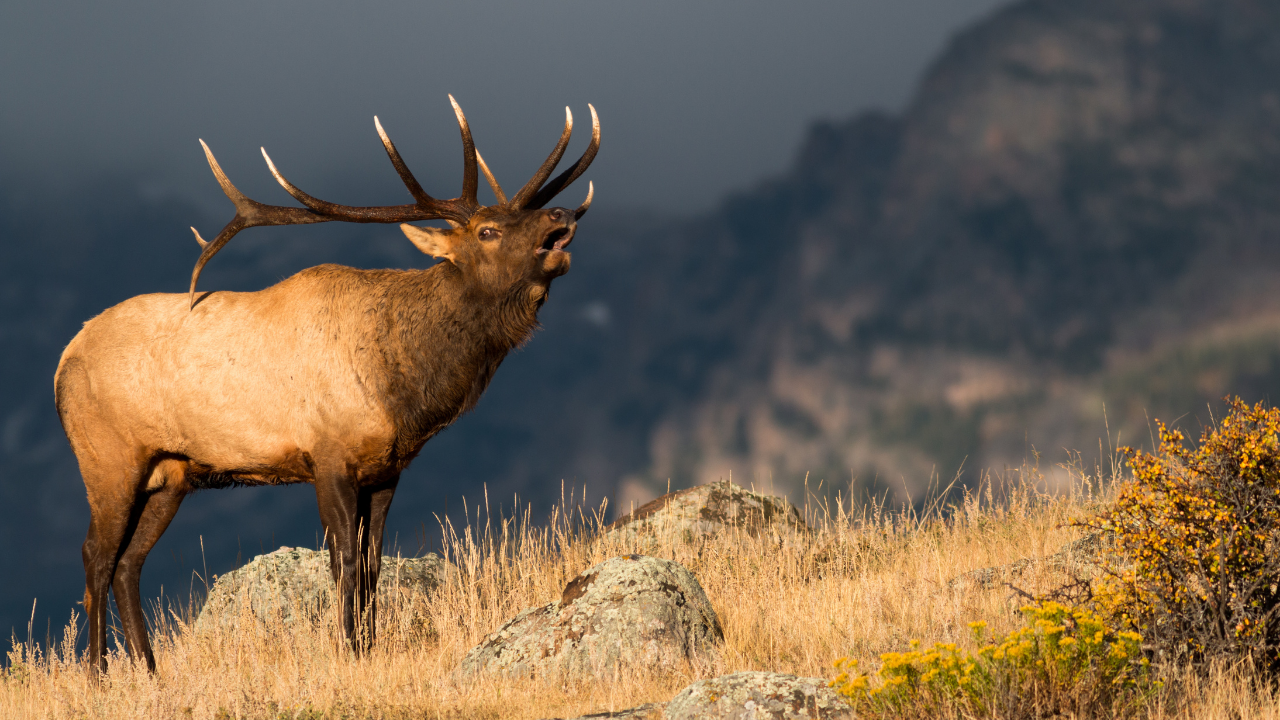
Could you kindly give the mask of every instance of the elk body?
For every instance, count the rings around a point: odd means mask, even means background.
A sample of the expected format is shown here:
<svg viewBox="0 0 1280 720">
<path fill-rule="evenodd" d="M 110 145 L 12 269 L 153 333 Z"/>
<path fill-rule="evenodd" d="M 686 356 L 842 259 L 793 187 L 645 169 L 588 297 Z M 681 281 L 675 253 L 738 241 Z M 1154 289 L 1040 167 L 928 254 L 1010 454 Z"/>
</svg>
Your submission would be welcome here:
<svg viewBox="0 0 1280 720">
<path fill-rule="evenodd" d="M 593 108 L 593 140 L 577 164 L 547 183 L 571 137 L 571 115 L 553 153 L 528 183 L 509 201 L 474 148 L 464 115 L 454 102 L 465 148 L 463 193 L 452 200 L 436 200 L 423 191 L 378 123 L 377 129 L 415 204 L 389 207 L 350 207 L 319 201 L 291 185 L 266 159 L 277 179 L 305 208 L 262 205 L 239 194 L 204 147 L 213 172 L 238 209 L 235 217 L 211 244 L 196 236 L 203 248 L 187 294 L 152 294 L 129 299 L 90 320 L 64 351 L 55 376 L 55 397 L 61 421 L 81 469 L 92 515 L 84 549 L 90 673 L 105 671 L 107 592 L 114 589 L 128 653 L 156 668 L 138 592 L 144 558 L 174 517 L 184 497 L 195 490 L 246 484 L 313 483 L 338 593 L 343 631 L 357 654 L 372 645 L 384 521 L 401 473 L 427 440 L 475 405 L 505 355 L 531 334 L 552 280 L 569 269 L 568 245 L 593 193 L 576 211 L 544 205 L 585 170 L 599 149 L 599 125 Z M 194 294 L 201 267 L 237 232 L 245 227 L 330 221 L 395 222 L 444 218 L 451 228 L 400 226 L 417 248 L 443 261 L 426 270 L 361 270 L 333 265 L 313 267 L 259 292 Z M 492 185 L 499 204 L 482 208 L 476 200 L 478 167 Z"/>
</svg>

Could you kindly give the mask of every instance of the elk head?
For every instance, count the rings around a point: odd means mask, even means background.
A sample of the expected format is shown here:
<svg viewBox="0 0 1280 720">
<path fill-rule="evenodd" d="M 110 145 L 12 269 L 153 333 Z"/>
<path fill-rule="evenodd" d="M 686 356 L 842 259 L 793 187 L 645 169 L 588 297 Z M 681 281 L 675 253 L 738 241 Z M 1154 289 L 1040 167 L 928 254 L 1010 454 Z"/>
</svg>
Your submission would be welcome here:
<svg viewBox="0 0 1280 720">
<path fill-rule="evenodd" d="M 570 254 L 564 250 L 573 238 L 579 213 L 559 207 L 542 210 L 507 211 L 499 205 L 479 209 L 465 225 L 447 229 L 403 224 L 401 228 L 412 242 L 424 253 L 447 261 L 455 266 L 473 290 L 492 296 L 509 295 L 527 289 L 529 299 L 539 306 L 545 300 L 551 280 L 567 272 L 570 266 Z"/>
<path fill-rule="evenodd" d="M 450 229 L 401 225 L 406 235 L 423 253 L 449 261 L 476 287 L 500 292 L 527 284 L 531 299 L 541 305 L 551 280 L 569 270 L 570 256 L 564 249 L 572 239 L 578 221 L 589 207 L 595 191 L 590 183 L 586 200 L 574 212 L 560 207 L 543 210 L 544 206 L 585 171 L 598 152 L 600 136 L 598 116 L 591 105 L 592 137 L 587 149 L 575 164 L 548 181 L 566 149 L 572 133 L 572 115 L 567 107 L 564 130 L 556 146 L 536 174 L 509 200 L 475 147 L 464 113 L 450 94 L 462 136 L 464 169 L 462 193 L 455 199 L 439 200 L 428 195 L 411 173 L 376 117 L 374 123 L 388 156 L 415 202 L 407 205 L 369 207 L 345 206 L 318 199 L 295 187 L 279 172 L 263 148 L 262 154 L 278 183 L 305 207 L 301 208 L 267 205 L 251 200 L 238 191 L 221 169 L 206 143 L 200 141 L 215 177 L 236 208 L 236 215 L 212 242 L 205 242 L 195 228 L 191 228 L 203 250 L 193 270 L 189 292 L 190 302 L 194 308 L 196 283 L 205 264 L 240 230 L 253 226 L 305 224 L 334 221 L 377 223 L 446 220 Z M 482 207 L 477 200 L 478 176 L 482 170 L 499 203 Z"/>
</svg>

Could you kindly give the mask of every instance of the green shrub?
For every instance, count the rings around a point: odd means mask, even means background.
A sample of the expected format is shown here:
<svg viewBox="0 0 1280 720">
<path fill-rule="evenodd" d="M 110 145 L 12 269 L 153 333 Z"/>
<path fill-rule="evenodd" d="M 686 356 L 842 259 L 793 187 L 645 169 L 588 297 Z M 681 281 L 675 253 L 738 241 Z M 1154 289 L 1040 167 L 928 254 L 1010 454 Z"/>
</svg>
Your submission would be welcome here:
<svg viewBox="0 0 1280 720">
<path fill-rule="evenodd" d="M 1054 602 L 1044 602 L 1024 607 L 1025 626 L 1001 638 L 993 638 L 974 653 L 951 643 L 938 643 L 923 651 L 915 640 L 909 652 L 883 654 L 881 667 L 872 675 L 858 672 L 855 661 L 844 657 L 835 664 L 841 673 L 831 685 L 862 713 L 882 715 L 932 717 L 948 709 L 968 716 L 1035 717 L 1056 713 L 1117 717 L 1139 707 L 1159 685 L 1151 677 L 1149 663 L 1141 651 L 1139 634 L 1110 628 L 1098 614 Z M 986 623 L 971 623 L 977 641 L 985 642 Z"/>
<path fill-rule="evenodd" d="M 1112 532 L 1114 539 L 1104 558 L 1105 575 L 1094 585 L 1094 604 L 1103 614 L 1143 635 L 1155 655 L 1167 660 L 1196 662 L 1215 657 L 1247 656 L 1273 670 L 1280 666 L 1280 513 L 1280 409 L 1249 406 L 1238 398 L 1229 401 L 1229 412 L 1219 423 L 1203 432 L 1197 448 L 1186 447 L 1183 434 L 1158 422 L 1160 442 L 1157 454 L 1125 448 L 1134 478 L 1119 489 L 1115 505 L 1082 525 Z"/>
</svg>

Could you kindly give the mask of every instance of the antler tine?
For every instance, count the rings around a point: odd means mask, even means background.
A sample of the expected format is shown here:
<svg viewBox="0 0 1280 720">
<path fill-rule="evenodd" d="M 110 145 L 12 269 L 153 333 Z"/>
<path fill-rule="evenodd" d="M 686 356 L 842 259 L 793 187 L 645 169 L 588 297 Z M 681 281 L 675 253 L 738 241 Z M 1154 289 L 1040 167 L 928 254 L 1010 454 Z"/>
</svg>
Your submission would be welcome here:
<svg viewBox="0 0 1280 720">
<path fill-rule="evenodd" d="M 587 148 L 574 166 L 563 172 L 544 186 L 524 206 L 529 208 L 534 209 L 543 207 L 560 192 L 584 173 L 594 159 L 598 151 L 600 142 L 600 126 L 598 116 L 594 107 L 588 104 L 592 119 L 592 138 Z"/>
<path fill-rule="evenodd" d="M 189 292 L 191 308 L 195 303 L 195 290 L 202 268 L 236 234 L 247 227 L 307 224 L 338 220 L 363 223 L 378 222 L 399 222 L 440 218 L 459 218 L 465 220 L 471 211 L 455 201 L 433 201 L 429 203 L 382 207 L 354 207 L 334 204 L 314 198 L 289 183 L 278 171 L 264 149 L 263 154 L 272 173 L 287 191 L 307 207 L 301 208 L 267 205 L 248 198 L 231 183 L 206 144 L 200 141 L 211 168 L 223 191 L 236 207 L 236 214 L 212 242 L 206 242 L 192 228 L 203 250 L 193 270 Z"/>
<path fill-rule="evenodd" d="M 195 265 L 191 278 L 189 290 L 189 309 L 195 306 L 195 292 L 198 280 L 203 268 L 212 257 L 236 234 L 247 226 L 244 218 L 239 213 L 229 222 L 212 242 L 204 242 L 197 231 L 196 236 L 202 247 L 202 251 Z"/>
<path fill-rule="evenodd" d="M 259 148 L 272 174 L 281 186 L 292 196 L 308 208 L 318 213 L 331 214 L 340 210 L 343 206 L 317 199 L 301 190 L 288 181 L 277 169 L 264 148 Z"/>
<path fill-rule="evenodd" d="M 476 150 L 469 125 L 461 108 L 452 95 L 448 95 L 458 121 L 462 138 L 464 155 L 464 173 L 462 193 L 458 199 L 473 208 L 478 207 L 477 193 L 478 189 L 478 178 L 476 154 Z"/>
<path fill-rule="evenodd" d="M 189 291 L 190 306 L 194 307 L 196 285 L 201 271 L 207 262 L 241 229 L 258 225 L 285 224 L 301 224 L 325 221 L 310 210 L 269 206 L 251 200 L 234 186 L 221 168 L 208 145 L 200 138 L 200 143 L 213 173 L 223 191 L 236 207 L 236 214 L 212 242 L 205 242 L 196 230 L 191 228 L 202 248 L 202 252 L 193 270 Z"/>
<path fill-rule="evenodd" d="M 278 171 L 264 149 L 262 153 L 272 174 L 288 193 L 325 221 L 340 221 L 360 223 L 381 223 L 446 218 L 465 221 L 474 210 L 474 206 L 468 207 L 458 199 L 448 200 L 438 200 L 428 197 L 428 201 L 415 204 L 392 206 L 348 206 L 318 199 L 297 188 Z M 262 224 L 284 224 L 280 223 L 257 223 Z"/>
<path fill-rule="evenodd" d="M 436 201 L 422 187 L 407 167 L 394 145 L 380 123 L 379 118 L 374 116 L 375 127 L 390 159 L 397 172 L 413 198 L 420 204 L 428 205 Z"/>
<path fill-rule="evenodd" d="M 575 211 L 575 221 L 580 220 L 587 211 L 592 203 L 594 192 L 593 182 L 589 181 L 588 192 L 587 196 L 583 203 Z"/>
<path fill-rule="evenodd" d="M 562 158 L 571 136 L 573 123 L 571 109 L 566 107 L 566 117 L 564 129 L 558 142 L 552 152 L 533 176 L 511 200 L 511 205 L 515 209 L 523 208 L 534 195 L 554 170 Z"/>
<path fill-rule="evenodd" d="M 476 154 L 477 162 L 489 185 L 494 193 L 499 204 L 507 204 L 507 198 L 501 187 L 480 154 L 477 149 Z"/>
<path fill-rule="evenodd" d="M 252 202 L 233 185 L 222 169 L 208 146 L 203 139 L 199 139 L 207 160 L 215 177 L 224 193 L 238 209 L 246 202 Z"/>
</svg>

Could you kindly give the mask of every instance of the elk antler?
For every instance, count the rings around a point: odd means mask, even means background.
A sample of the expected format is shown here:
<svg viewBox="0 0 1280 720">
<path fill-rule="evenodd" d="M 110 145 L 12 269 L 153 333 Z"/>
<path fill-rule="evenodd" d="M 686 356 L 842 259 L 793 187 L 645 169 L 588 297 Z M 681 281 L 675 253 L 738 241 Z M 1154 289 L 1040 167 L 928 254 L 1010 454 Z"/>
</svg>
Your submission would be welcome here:
<svg viewBox="0 0 1280 720">
<path fill-rule="evenodd" d="M 458 198 L 443 200 L 436 199 L 427 194 L 410 171 L 376 117 L 375 126 L 392 163 L 416 203 L 407 205 L 370 207 L 340 205 L 315 198 L 290 183 L 277 169 L 263 148 L 262 153 L 272 174 L 287 192 L 306 207 L 302 208 L 267 205 L 248 198 L 233 185 L 221 168 L 206 143 L 200 141 L 212 170 L 224 192 L 236 207 L 236 214 L 212 242 L 207 242 L 192 228 L 202 252 L 193 270 L 189 292 L 191 306 L 194 307 L 197 281 L 204 266 L 238 232 L 249 227 L 305 224 L 335 221 L 362 223 L 394 223 L 438 219 L 464 224 L 479 207 L 477 200 L 477 155 L 467 121 L 460 107 L 450 95 L 462 136 L 464 153 L 464 178 L 462 192 Z"/>
<path fill-rule="evenodd" d="M 571 137 L 573 122 L 572 113 L 567 106 L 564 128 L 558 141 L 551 153 L 534 175 L 512 198 L 509 204 L 514 209 L 521 209 L 538 190 L 554 170 L 561 159 Z"/>
<path fill-rule="evenodd" d="M 531 208 L 542 208 L 560 192 L 584 173 L 593 161 L 598 151 L 600 142 L 600 128 L 598 116 L 593 106 L 588 105 L 592 118 L 592 139 L 583 154 L 575 164 L 557 176 L 540 189 L 524 207 Z M 579 218 L 589 208 L 593 188 L 589 188 L 588 198 L 578 211 Z"/>
<path fill-rule="evenodd" d="M 480 206 L 477 197 L 479 170 L 483 172 L 500 204 L 512 210 L 541 208 L 565 187 L 582 174 L 594 159 L 599 147 L 599 121 L 594 107 L 589 105 L 593 122 L 592 140 L 584 154 L 573 167 L 543 185 L 562 157 L 571 135 L 572 115 L 567 107 L 565 127 L 555 149 L 526 185 L 509 201 L 477 151 L 464 112 L 450 94 L 449 99 L 457 117 L 462 139 L 464 159 L 463 187 L 459 197 L 445 200 L 431 198 L 412 174 L 375 115 L 375 127 L 391 162 L 414 200 L 414 204 L 391 206 L 347 206 L 318 199 L 297 188 L 280 173 L 263 148 L 262 154 L 272 174 L 284 189 L 305 207 L 301 208 L 267 205 L 253 200 L 242 194 L 228 179 L 205 142 L 200 141 L 214 175 L 224 192 L 236 207 L 236 214 L 212 242 L 206 242 L 195 228 L 191 228 L 202 250 L 193 270 L 189 291 L 190 307 L 194 307 L 196 285 L 203 267 L 238 232 L 249 227 L 305 224 L 336 221 L 360 223 L 395 223 L 441 219 L 453 224 L 465 224 Z M 594 188 L 590 185 L 587 199 L 574 213 L 579 219 L 590 206 Z"/>
<path fill-rule="evenodd" d="M 598 116 L 594 107 L 588 104 L 592 119 L 592 138 L 584 153 L 574 165 L 544 185 L 543 184 L 562 157 L 572 131 L 572 115 L 566 107 L 566 124 L 560 140 L 548 158 L 525 186 L 511 199 L 509 206 L 513 209 L 535 209 L 543 207 L 561 191 L 584 173 L 594 159 L 599 149 L 600 137 L 600 128 Z M 593 193 L 593 186 L 589 186 L 588 197 L 575 213 L 579 219 L 586 211 L 590 205 Z"/>
<path fill-rule="evenodd" d="M 483 159 L 477 149 L 476 158 L 479 166 L 496 197 L 499 204 L 504 205 L 508 203 L 507 198 L 501 187 Z"/>
</svg>

